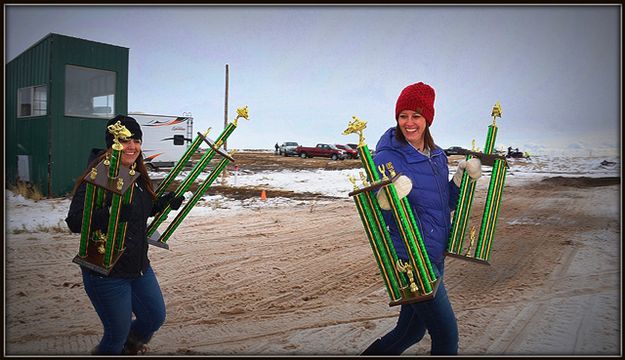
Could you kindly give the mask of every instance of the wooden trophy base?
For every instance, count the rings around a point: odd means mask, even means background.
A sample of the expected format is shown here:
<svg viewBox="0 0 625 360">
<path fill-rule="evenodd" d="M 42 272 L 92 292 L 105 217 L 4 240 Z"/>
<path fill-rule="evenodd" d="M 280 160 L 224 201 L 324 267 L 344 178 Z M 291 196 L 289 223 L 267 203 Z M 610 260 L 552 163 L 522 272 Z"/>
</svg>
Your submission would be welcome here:
<svg viewBox="0 0 625 360">
<path fill-rule="evenodd" d="M 97 244 L 91 241 L 90 240 L 87 250 L 87 256 L 83 257 L 77 255 L 73 258 L 73 262 L 79 265 L 104 275 L 108 276 L 110 272 L 122 254 L 124 250 L 118 251 L 113 251 L 113 253 L 110 266 L 106 267 L 104 264 L 104 254 L 100 254 L 97 250 Z"/>
<path fill-rule="evenodd" d="M 422 294 L 416 294 L 409 291 L 409 289 L 402 289 L 402 298 L 398 300 L 389 302 L 389 306 L 394 306 L 419 302 L 431 300 L 435 297 L 438 287 L 440 283 L 440 278 L 437 278 L 432 287 L 432 291 L 428 294 L 420 295 Z"/>
<path fill-rule="evenodd" d="M 216 145 L 201 133 L 199 132 L 196 134 L 201 137 L 204 142 L 209 145 L 210 148 L 223 157 L 227 158 L 228 159 L 232 162 L 234 162 L 234 158 L 232 158 L 229 154 L 222 150 L 214 146 Z"/>
<path fill-rule="evenodd" d="M 130 169 L 125 166 L 120 165 L 117 178 L 112 179 L 108 177 L 108 173 L 109 169 L 108 166 L 104 165 L 104 161 L 102 161 L 96 165 L 97 174 L 95 179 L 91 179 L 91 175 L 87 174 L 84 178 L 85 181 L 111 192 L 120 195 L 125 194 L 129 187 L 133 185 L 140 175 L 141 174 L 137 171 L 132 175 L 130 175 Z M 117 185 L 120 178 L 122 181 L 122 187 L 118 190 Z"/>
<path fill-rule="evenodd" d="M 481 264 L 490 266 L 490 264 L 488 261 L 470 256 L 467 256 L 449 252 L 446 252 L 445 255 L 457 258 L 464 260 L 467 260 Z"/>
<path fill-rule="evenodd" d="M 370 185 L 353 191 L 347 194 L 350 196 L 350 197 L 366 191 L 371 192 L 373 192 L 378 189 L 391 183 L 397 178 L 401 175 L 400 174 L 396 174 L 395 176 L 389 179 L 383 180 L 381 180 Z"/>
<path fill-rule="evenodd" d="M 148 244 L 162 248 L 169 250 L 169 245 L 166 243 L 159 241 L 161 234 L 157 231 L 155 231 L 153 235 L 147 239 Z"/>
</svg>

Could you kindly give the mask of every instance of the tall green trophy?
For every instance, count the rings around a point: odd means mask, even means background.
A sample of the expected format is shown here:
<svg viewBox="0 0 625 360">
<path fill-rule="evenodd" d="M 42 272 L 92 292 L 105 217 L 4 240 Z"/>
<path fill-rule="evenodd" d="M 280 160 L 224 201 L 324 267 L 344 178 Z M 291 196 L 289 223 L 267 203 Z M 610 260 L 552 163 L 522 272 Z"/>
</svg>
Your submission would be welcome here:
<svg viewBox="0 0 625 360">
<path fill-rule="evenodd" d="M 147 228 L 148 243 L 158 247 L 169 249 L 168 241 L 174 232 L 208 189 L 214 181 L 223 171 L 230 162 L 235 162 L 231 155 L 235 152 L 226 153 L 220 148 L 237 127 L 239 118 L 243 118 L 249 121 L 247 106 L 237 109 L 237 115 L 233 121 L 227 125 L 214 143 L 209 140 L 206 136 L 208 131 L 204 134 L 198 133 L 198 135 L 192 144 L 182 156 L 181 159 L 160 184 L 156 191 L 157 195 L 161 195 L 166 192 L 167 188 L 179 173 L 202 142 L 208 144 L 209 148 L 195 165 L 187 176 L 179 185 L 174 192 L 176 197 L 185 194 L 216 154 L 219 154 L 222 158 L 215 167 L 211 170 L 209 175 L 197 188 L 189 200 L 186 201 L 184 205 L 162 233 L 158 232 L 158 228 L 167 218 L 172 209 L 168 206 L 155 216 L 153 220 Z"/>
<path fill-rule="evenodd" d="M 353 191 L 347 194 L 353 198 L 375 259 L 390 299 L 389 306 L 418 302 L 431 299 L 435 296 L 439 283 L 434 272 L 416 221 L 406 197 L 400 198 L 393 182 L 401 174 L 396 174 L 391 163 L 376 168 L 369 149 L 364 140 L 363 132 L 367 123 L 353 116 L 346 129 L 344 135 L 355 133 L 359 135 L 358 151 L 364 170 L 360 175 L 363 187 L 359 188 L 354 177 L 348 177 L 353 185 Z M 393 218 L 397 225 L 402 240 L 407 250 L 409 259 L 406 263 L 398 257 L 376 196 L 377 191 L 383 191 L 388 198 Z"/>
<path fill-rule="evenodd" d="M 506 172 L 508 165 L 505 156 L 494 155 L 493 151 L 498 128 L 495 120 L 502 115 L 501 106 L 498 101 L 493 108 L 491 114 L 493 118 L 492 124 L 488 128 L 486 143 L 483 154 L 474 148 L 470 151 L 462 151 L 466 156 L 466 160 L 476 157 L 480 159 L 483 166 L 492 166 L 492 172 L 483 211 L 479 234 L 476 238 L 477 227 L 473 226 L 470 231 L 468 248 L 464 249 L 464 241 L 469 222 L 476 186 L 476 181 L 471 180 L 466 171 L 462 179 L 457 206 L 455 210 L 446 254 L 451 256 L 484 264 L 490 266 L 492 247 L 498 215 L 501 205 Z"/>
<path fill-rule="evenodd" d="M 139 176 L 134 169 L 135 165 L 129 168 L 121 164 L 121 152 L 123 148 L 119 140 L 131 137 L 132 133 L 119 122 L 107 127 L 108 131 L 114 136 L 111 154 L 99 163 L 91 171 L 84 179 L 86 183 L 86 189 L 79 251 L 72 261 L 104 275 L 108 275 L 124 250 L 124 241 L 127 223 L 119 221 L 119 212 L 122 204 L 131 203 L 134 189 L 133 185 Z M 92 217 L 94 209 L 99 209 L 106 206 L 106 199 L 107 193 L 112 193 L 112 202 L 109 212 L 110 216 L 106 234 L 98 229 L 92 229 Z"/>
</svg>

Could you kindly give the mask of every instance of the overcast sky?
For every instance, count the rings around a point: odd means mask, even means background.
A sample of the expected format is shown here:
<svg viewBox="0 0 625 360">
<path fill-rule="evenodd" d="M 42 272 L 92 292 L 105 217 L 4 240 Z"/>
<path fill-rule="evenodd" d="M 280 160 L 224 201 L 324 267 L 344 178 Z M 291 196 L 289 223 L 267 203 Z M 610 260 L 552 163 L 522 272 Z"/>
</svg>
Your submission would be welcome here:
<svg viewBox="0 0 625 360">
<path fill-rule="evenodd" d="M 319 142 L 357 142 L 357 135 L 341 135 L 353 114 L 368 122 L 365 141 L 373 148 L 382 132 L 394 125 L 395 100 L 405 86 L 422 80 L 436 89 L 435 116 L 431 130 L 436 143 L 443 147 L 456 145 L 470 148 L 473 138 L 482 150 L 493 105 L 499 100 L 503 110 L 496 147 L 512 146 L 535 154 L 565 151 L 583 153 L 620 152 L 621 104 L 621 7 L 616 5 L 594 6 L 169 6 L 29 6 L 5 5 L 5 64 L 51 32 L 129 48 L 129 111 L 173 115 L 192 112 L 197 132 L 212 126 L 213 139 L 224 127 L 225 65 L 229 63 L 229 120 L 235 116 L 237 106 L 249 106 L 250 122 L 242 120 L 228 142 L 228 148 L 272 148 L 276 142 L 293 141 L 312 146 Z"/>
</svg>

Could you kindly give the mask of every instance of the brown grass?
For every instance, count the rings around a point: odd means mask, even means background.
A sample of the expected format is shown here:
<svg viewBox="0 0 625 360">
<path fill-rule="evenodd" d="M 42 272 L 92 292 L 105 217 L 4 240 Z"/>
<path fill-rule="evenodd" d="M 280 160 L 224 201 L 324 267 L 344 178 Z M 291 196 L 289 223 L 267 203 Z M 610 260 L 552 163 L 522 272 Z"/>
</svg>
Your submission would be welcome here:
<svg viewBox="0 0 625 360">
<path fill-rule="evenodd" d="M 44 196 L 37 186 L 26 182 L 18 181 L 16 185 L 10 186 L 9 189 L 16 194 L 22 195 L 24 198 L 33 200 L 37 201 L 43 199 Z"/>
</svg>

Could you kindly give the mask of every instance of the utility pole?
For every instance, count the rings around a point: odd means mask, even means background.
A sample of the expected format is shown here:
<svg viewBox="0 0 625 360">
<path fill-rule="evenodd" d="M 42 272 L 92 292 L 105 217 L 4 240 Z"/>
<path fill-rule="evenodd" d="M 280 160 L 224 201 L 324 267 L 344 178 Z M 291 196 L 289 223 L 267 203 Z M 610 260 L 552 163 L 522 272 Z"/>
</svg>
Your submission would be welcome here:
<svg viewBox="0 0 625 360">
<path fill-rule="evenodd" d="M 225 66 L 225 93 L 224 116 L 224 131 L 228 125 L 228 107 L 229 73 L 229 66 L 227 63 Z M 225 168 L 222 173 L 222 185 L 226 185 L 226 180 L 228 175 L 227 168 Z M 224 152 L 227 152 L 227 142 L 228 141 L 224 140 L 224 149 L 223 147 Z"/>
</svg>

